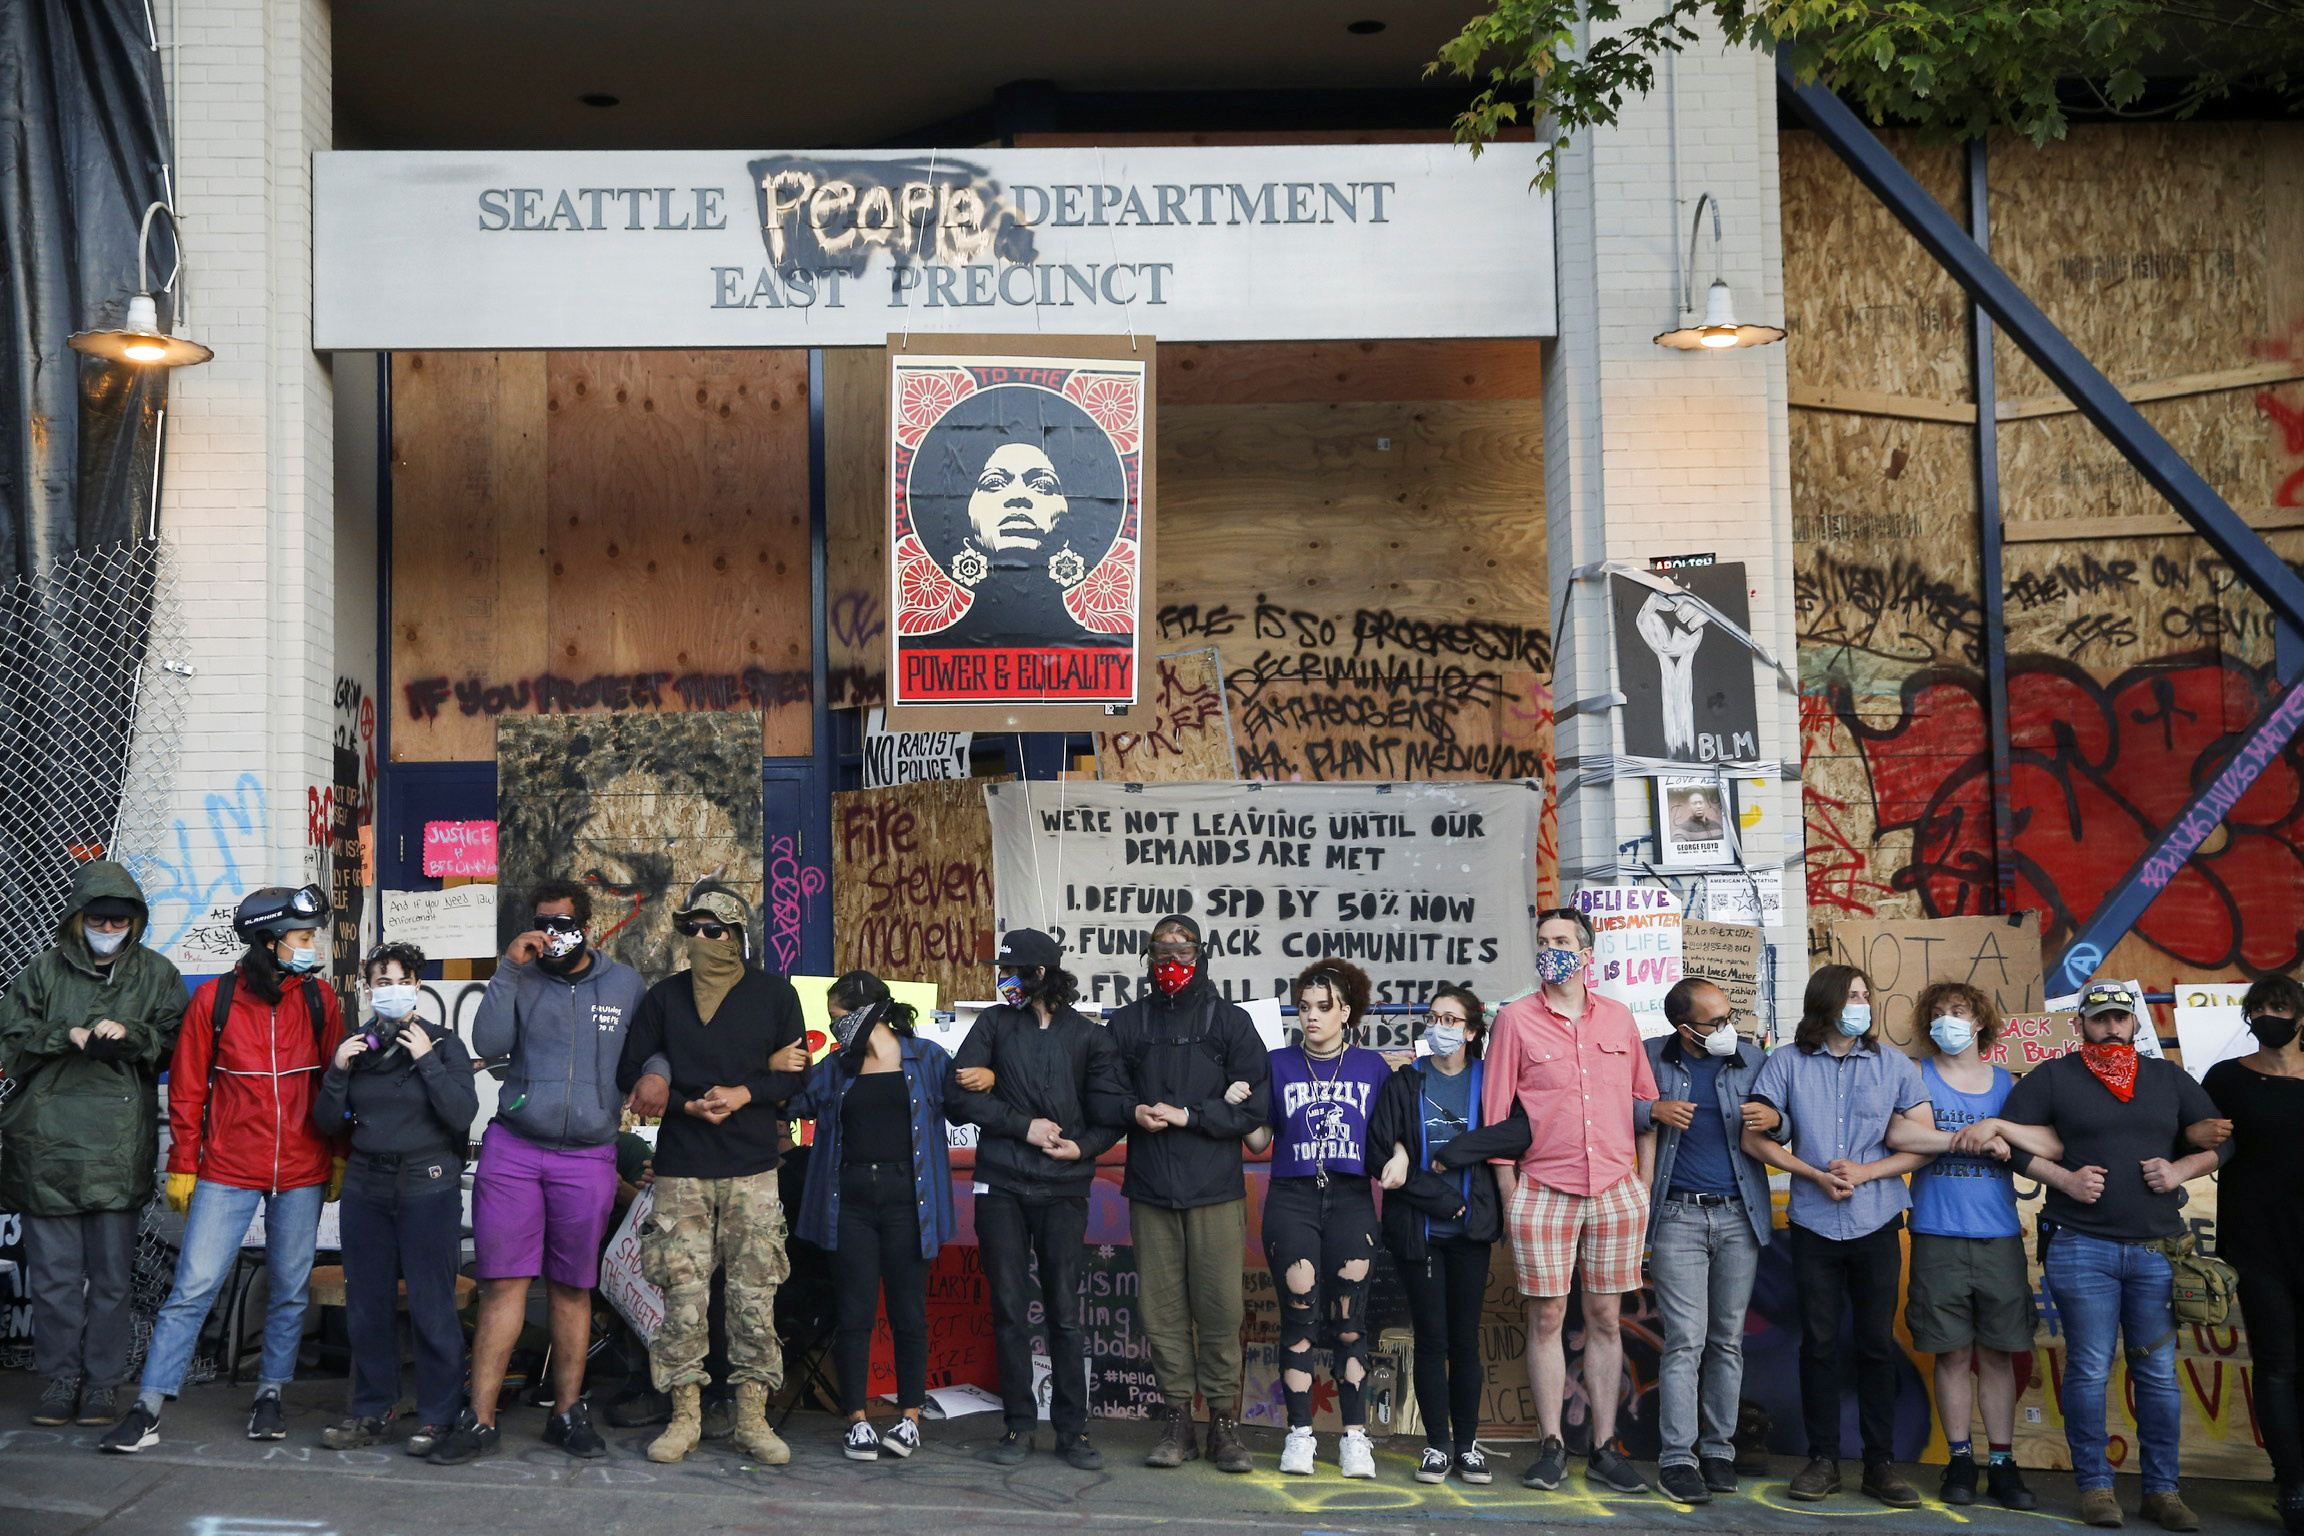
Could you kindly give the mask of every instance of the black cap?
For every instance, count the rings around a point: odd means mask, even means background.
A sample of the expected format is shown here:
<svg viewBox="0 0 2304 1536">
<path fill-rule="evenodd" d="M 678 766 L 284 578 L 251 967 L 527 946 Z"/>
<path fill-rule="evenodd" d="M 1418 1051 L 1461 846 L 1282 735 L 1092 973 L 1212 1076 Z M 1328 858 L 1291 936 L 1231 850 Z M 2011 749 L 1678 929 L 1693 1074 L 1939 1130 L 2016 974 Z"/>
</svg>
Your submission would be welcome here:
<svg viewBox="0 0 2304 1536">
<path fill-rule="evenodd" d="M 104 920 L 134 920 L 144 915 L 140 905 L 126 898 L 111 896 L 100 896 L 90 900 L 81 909 L 82 916 Z"/>
<path fill-rule="evenodd" d="M 1062 952 L 1060 946 L 1047 934 L 1037 930 L 1017 929 L 1003 936 L 992 962 L 996 966 L 1003 969 L 1053 968 L 1060 965 Z"/>
</svg>

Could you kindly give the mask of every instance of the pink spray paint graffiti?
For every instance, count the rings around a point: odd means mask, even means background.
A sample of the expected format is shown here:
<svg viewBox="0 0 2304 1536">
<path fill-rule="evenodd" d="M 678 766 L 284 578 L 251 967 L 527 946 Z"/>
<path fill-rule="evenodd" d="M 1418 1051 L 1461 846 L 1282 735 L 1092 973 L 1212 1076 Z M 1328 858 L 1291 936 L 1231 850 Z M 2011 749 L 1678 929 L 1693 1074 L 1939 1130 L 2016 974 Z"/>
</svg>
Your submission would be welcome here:
<svg viewBox="0 0 2304 1536">
<path fill-rule="evenodd" d="M 776 834 L 768 841 L 767 895 L 767 945 L 781 971 L 789 975 L 800 963 L 801 937 L 806 901 L 826 890 L 827 878 L 824 869 L 799 862 L 796 837 Z"/>
</svg>

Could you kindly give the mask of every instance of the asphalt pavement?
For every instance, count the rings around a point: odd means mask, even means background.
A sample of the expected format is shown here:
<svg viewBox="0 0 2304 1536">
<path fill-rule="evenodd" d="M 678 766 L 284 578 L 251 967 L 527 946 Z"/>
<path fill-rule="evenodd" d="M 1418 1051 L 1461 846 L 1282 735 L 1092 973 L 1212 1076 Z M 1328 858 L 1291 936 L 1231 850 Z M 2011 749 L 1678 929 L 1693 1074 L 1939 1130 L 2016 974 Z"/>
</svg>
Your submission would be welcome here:
<svg viewBox="0 0 2304 1536">
<path fill-rule="evenodd" d="M 723 1442 L 709 1442 L 684 1463 L 660 1467 L 644 1459 L 654 1429 L 609 1430 L 609 1456 L 583 1463 L 541 1444 L 542 1409 L 507 1410 L 502 1453 L 462 1468 L 434 1468 L 391 1445 L 339 1453 L 320 1446 L 320 1431 L 341 1416 L 342 1381 L 303 1382 L 288 1390 L 288 1439 L 261 1443 L 245 1439 L 246 1388 L 195 1386 L 164 1415 L 160 1445 L 131 1457 L 96 1453 L 97 1429 L 31 1427 L 28 1419 L 41 1383 L 25 1372 L 0 1375 L 0 1525 L 13 1536 L 504 1536 L 508 1533 L 662 1532 L 669 1536 L 847 1536 L 852 1533 L 1120 1531 L 1153 1526 L 1180 1533 L 1447 1533 L 1488 1526 L 1729 1533 L 1806 1532 L 1855 1518 L 1875 1531 L 2033 1536 L 2050 1526 L 2075 1528 L 2069 1475 L 2028 1473 L 2042 1508 L 2020 1515 L 1987 1503 L 1956 1509 L 1934 1501 L 1938 1468 L 1902 1469 L 1929 1500 L 1921 1510 L 1891 1511 L 1853 1493 L 1858 1467 L 1846 1465 L 1848 1493 L 1811 1506 L 1784 1497 L 1794 1460 L 1778 1457 L 1772 1475 L 1696 1509 L 1648 1495 L 1599 1494 L 1585 1487 L 1579 1459 L 1557 1493 L 1526 1491 L 1518 1483 L 1530 1446 L 1490 1446 L 1498 1480 L 1486 1488 L 1414 1482 L 1416 1441 L 1379 1446 L 1376 1481 L 1346 1482 L 1335 1472 L 1333 1438 L 1323 1437 L 1317 1476 L 1281 1477 L 1276 1431 L 1245 1431 L 1259 1464 L 1251 1474 L 1224 1475 L 1203 1462 L 1164 1472 L 1140 1465 L 1158 1435 L 1147 1422 L 1097 1421 L 1092 1434 L 1108 1459 L 1103 1472 L 1078 1472 L 1055 1458 L 1044 1426 L 1034 1455 L 1017 1468 L 996 1468 L 979 1456 L 1001 1429 L 994 1414 L 926 1425 L 926 1447 L 911 1459 L 856 1463 L 841 1456 L 838 1421 L 823 1412 L 797 1412 L 785 1429 L 794 1457 L 787 1467 L 753 1467 Z M 2213 1536 L 2278 1532 L 2269 1485 L 2189 1481 L 2184 1492 Z M 2133 1530 L 2156 1531 L 2135 1518 L 2137 1479 L 2124 1477 L 2118 1490 Z"/>
</svg>

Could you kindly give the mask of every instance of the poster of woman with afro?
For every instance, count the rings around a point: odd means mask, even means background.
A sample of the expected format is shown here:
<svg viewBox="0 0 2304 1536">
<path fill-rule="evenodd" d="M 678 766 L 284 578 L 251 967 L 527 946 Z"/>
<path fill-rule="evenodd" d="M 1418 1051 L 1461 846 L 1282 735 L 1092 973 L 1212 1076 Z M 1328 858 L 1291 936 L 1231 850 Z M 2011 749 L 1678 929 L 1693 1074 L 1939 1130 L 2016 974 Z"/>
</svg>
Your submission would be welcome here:
<svg viewBox="0 0 2304 1536">
<path fill-rule="evenodd" d="M 890 705 L 1007 704 L 1130 705 L 1135 699 L 1144 535 L 1143 464 L 1147 378 L 1143 362 L 1103 358 L 912 356 L 891 355 L 891 522 L 893 641 Z"/>
</svg>

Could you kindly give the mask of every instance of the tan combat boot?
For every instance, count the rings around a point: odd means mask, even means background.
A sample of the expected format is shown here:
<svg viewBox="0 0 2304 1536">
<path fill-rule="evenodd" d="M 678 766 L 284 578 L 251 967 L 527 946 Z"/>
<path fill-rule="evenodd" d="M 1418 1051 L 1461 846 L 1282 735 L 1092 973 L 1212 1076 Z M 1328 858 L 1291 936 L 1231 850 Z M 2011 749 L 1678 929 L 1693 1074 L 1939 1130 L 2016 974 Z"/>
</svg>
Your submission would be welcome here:
<svg viewBox="0 0 2304 1536">
<path fill-rule="evenodd" d="M 772 1466 L 786 1465 L 792 1456 L 789 1447 L 766 1422 L 767 1386 L 763 1383 L 747 1380 L 736 1383 L 736 1404 L 735 1423 L 731 1437 L 736 1446 L 758 1464 Z"/>
<path fill-rule="evenodd" d="M 700 1442 L 702 1430 L 700 1385 L 692 1383 L 674 1386 L 670 1391 L 673 1406 L 672 1415 L 663 1433 L 649 1445 L 646 1454 L 650 1461 L 660 1463 L 675 1463 L 684 1459 Z"/>
</svg>

